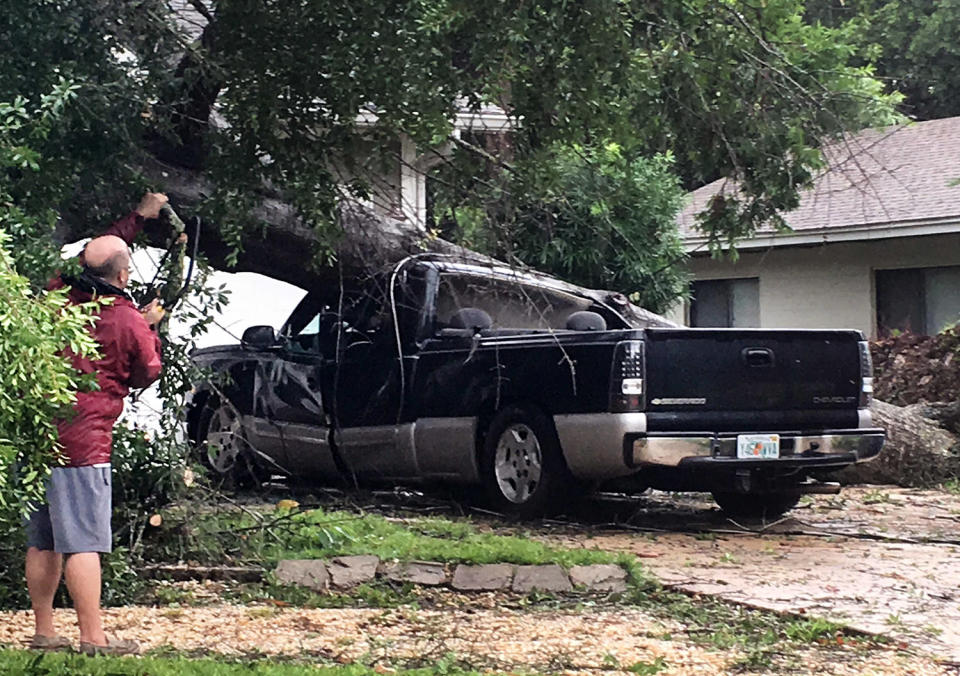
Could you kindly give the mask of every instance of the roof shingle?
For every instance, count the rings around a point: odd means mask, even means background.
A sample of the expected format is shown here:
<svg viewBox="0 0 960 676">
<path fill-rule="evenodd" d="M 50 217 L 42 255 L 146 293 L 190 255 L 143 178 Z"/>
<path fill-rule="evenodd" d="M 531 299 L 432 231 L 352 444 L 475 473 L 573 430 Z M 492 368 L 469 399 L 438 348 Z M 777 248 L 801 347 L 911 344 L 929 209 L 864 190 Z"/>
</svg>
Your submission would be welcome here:
<svg viewBox="0 0 960 676">
<path fill-rule="evenodd" d="M 874 130 L 867 130 L 824 149 L 829 166 L 816 179 L 813 187 L 802 192 L 799 208 L 784 215 L 787 222 L 796 233 L 866 226 L 887 227 L 920 221 L 955 220 L 960 225 L 960 186 L 953 185 L 960 177 L 960 116 Z M 685 240 L 700 239 L 704 236 L 695 226 L 695 217 L 718 191 L 735 189 L 730 181 L 721 179 L 691 192 L 692 200 L 677 218 L 681 233 Z M 759 234 L 770 234 L 773 230 L 765 228 Z"/>
</svg>

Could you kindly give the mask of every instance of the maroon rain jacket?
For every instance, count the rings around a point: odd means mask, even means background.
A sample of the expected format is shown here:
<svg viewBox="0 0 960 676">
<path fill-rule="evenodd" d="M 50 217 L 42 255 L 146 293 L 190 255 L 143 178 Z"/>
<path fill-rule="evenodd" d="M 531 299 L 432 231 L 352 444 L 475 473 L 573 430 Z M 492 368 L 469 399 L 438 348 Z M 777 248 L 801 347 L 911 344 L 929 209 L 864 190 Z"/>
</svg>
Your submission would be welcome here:
<svg viewBox="0 0 960 676">
<path fill-rule="evenodd" d="M 97 360 L 82 358 L 67 350 L 74 367 L 83 373 L 95 373 L 100 390 L 78 393 L 73 417 L 58 424 L 59 438 L 67 457 L 67 466 L 76 467 L 110 462 L 113 426 L 123 409 L 124 399 L 132 388 L 146 387 L 158 378 L 161 370 L 161 346 L 158 335 L 151 329 L 135 304 L 118 288 L 87 288 L 76 280 L 65 280 L 58 276 L 49 283 L 48 289 L 63 288 L 72 282 L 69 296 L 70 302 L 78 304 L 92 300 L 96 296 L 113 298 L 113 302 L 100 308 L 93 333 L 102 357 Z M 142 217 L 134 212 L 114 223 L 104 234 L 119 236 L 129 244 L 144 225 Z"/>
</svg>

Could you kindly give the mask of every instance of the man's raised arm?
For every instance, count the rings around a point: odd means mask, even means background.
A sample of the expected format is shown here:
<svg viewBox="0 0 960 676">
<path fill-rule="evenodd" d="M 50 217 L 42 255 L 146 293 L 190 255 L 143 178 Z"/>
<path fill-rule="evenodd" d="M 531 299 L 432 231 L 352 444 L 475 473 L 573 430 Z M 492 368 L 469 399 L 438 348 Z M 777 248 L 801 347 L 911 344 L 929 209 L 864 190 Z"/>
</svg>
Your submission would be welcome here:
<svg viewBox="0 0 960 676">
<path fill-rule="evenodd" d="M 142 230 L 145 220 L 158 218 L 162 207 L 169 201 L 164 193 L 148 193 L 144 195 L 136 209 L 114 223 L 102 234 L 118 236 L 126 242 L 128 246 L 132 245 L 135 236 Z"/>
</svg>

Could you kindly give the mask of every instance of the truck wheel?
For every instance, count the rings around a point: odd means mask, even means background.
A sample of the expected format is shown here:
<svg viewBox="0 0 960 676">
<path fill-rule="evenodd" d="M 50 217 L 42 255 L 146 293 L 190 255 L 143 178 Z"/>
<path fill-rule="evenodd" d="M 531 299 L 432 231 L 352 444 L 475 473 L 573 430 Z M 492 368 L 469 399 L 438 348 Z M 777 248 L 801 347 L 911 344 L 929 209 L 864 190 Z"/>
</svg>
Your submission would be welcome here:
<svg viewBox="0 0 960 676">
<path fill-rule="evenodd" d="M 267 473 L 256 464 L 243 431 L 241 421 L 234 406 L 228 403 L 222 403 L 216 398 L 210 398 L 200 416 L 198 427 L 198 450 L 201 463 L 215 475 L 239 487 L 247 487 L 258 486 L 269 477 Z"/>
<path fill-rule="evenodd" d="M 712 494 L 715 501 L 725 513 L 731 516 L 772 519 L 778 518 L 795 507 L 800 500 L 801 492 L 787 489 L 776 493 L 743 493 L 714 491 Z"/>
<path fill-rule="evenodd" d="M 551 513 L 564 501 L 569 502 L 575 484 L 565 464 L 554 425 L 548 416 L 530 407 L 514 405 L 504 408 L 495 415 L 487 431 L 481 455 L 481 472 L 487 497 L 494 510 L 512 517 L 525 519 L 540 517 Z"/>
</svg>

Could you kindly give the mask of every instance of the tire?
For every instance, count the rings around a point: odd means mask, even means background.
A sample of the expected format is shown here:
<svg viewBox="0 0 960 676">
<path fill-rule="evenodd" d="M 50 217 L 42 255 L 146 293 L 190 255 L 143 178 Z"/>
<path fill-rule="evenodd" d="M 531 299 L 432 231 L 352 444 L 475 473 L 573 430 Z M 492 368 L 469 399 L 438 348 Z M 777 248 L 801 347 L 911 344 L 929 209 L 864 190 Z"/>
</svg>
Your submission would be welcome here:
<svg viewBox="0 0 960 676">
<path fill-rule="evenodd" d="M 776 519 L 796 507 L 802 494 L 795 490 L 785 489 L 775 493 L 741 493 L 714 491 L 712 494 L 715 501 L 723 511 L 732 516 L 771 520 Z"/>
<path fill-rule="evenodd" d="M 228 402 L 223 403 L 217 398 L 211 398 L 206 404 L 200 416 L 198 423 L 197 450 L 200 461 L 215 477 L 219 477 L 223 483 L 241 488 L 258 487 L 269 478 L 269 473 L 257 464 L 246 438 L 241 421 L 234 406 Z"/>
<path fill-rule="evenodd" d="M 480 459 L 480 470 L 488 503 L 496 511 L 513 518 L 524 519 L 538 518 L 555 512 L 560 505 L 569 503 L 577 487 L 564 461 L 559 441 L 552 420 L 537 409 L 528 406 L 512 405 L 501 409 L 491 421 L 486 433 Z"/>
</svg>

